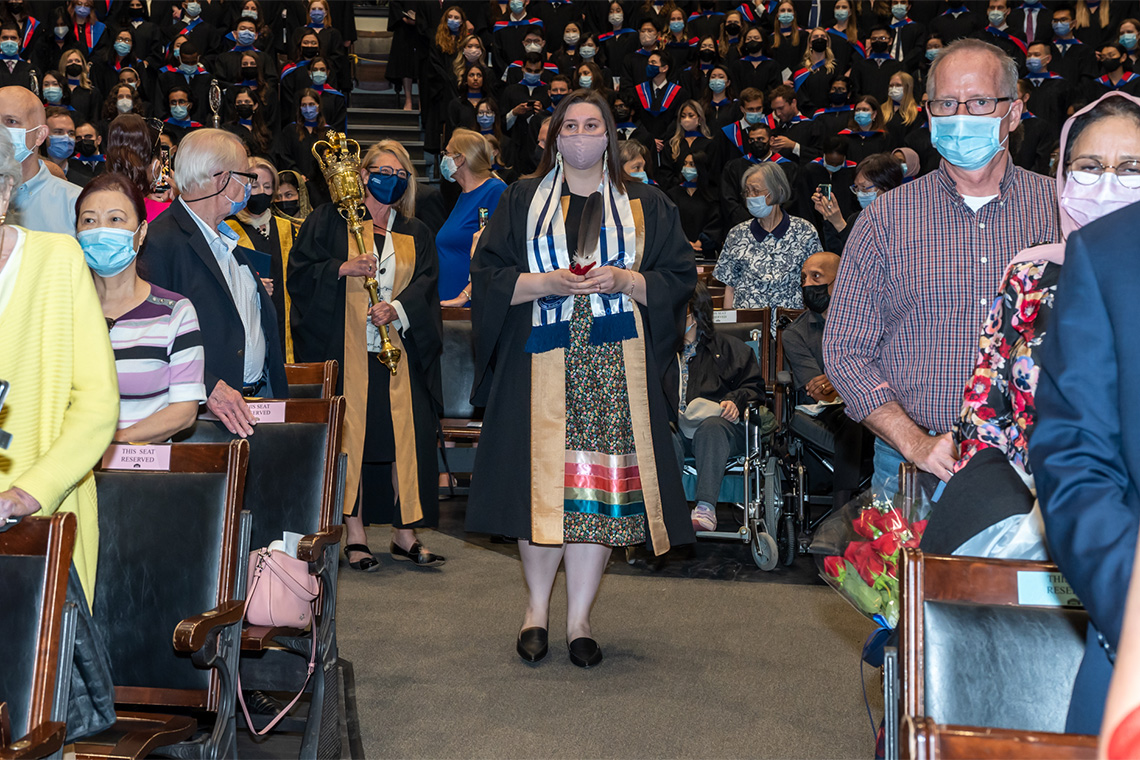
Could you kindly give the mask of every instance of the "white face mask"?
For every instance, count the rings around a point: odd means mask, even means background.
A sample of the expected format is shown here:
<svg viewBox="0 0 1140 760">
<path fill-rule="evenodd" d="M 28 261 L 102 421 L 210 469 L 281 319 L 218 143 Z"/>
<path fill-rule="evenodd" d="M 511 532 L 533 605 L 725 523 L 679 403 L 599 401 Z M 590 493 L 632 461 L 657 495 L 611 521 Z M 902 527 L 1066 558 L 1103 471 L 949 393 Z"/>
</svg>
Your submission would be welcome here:
<svg viewBox="0 0 1140 760">
<path fill-rule="evenodd" d="M 526 52 L 531 53 L 537 53 L 541 52 L 542 48 L 542 43 L 528 43 L 524 45 Z"/>
</svg>

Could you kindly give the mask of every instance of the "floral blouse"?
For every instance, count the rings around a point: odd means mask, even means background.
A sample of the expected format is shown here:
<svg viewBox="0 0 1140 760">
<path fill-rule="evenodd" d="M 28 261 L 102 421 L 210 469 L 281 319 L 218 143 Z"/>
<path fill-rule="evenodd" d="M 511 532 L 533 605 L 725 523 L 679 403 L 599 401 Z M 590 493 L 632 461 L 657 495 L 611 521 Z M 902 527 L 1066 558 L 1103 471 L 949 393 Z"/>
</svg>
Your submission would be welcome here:
<svg viewBox="0 0 1140 760">
<path fill-rule="evenodd" d="M 1020 262 L 1012 267 L 983 327 L 975 369 L 965 391 L 962 409 L 955 427 L 955 436 L 961 456 L 955 467 L 956 472 L 961 470 L 976 452 L 989 447 L 999 448 L 1024 478 L 1032 475 L 1028 457 L 1028 439 L 1036 422 L 1035 395 L 1039 375 L 1038 352 L 1045 335 L 1053 305 L 1060 265 L 1044 261 Z"/>
</svg>

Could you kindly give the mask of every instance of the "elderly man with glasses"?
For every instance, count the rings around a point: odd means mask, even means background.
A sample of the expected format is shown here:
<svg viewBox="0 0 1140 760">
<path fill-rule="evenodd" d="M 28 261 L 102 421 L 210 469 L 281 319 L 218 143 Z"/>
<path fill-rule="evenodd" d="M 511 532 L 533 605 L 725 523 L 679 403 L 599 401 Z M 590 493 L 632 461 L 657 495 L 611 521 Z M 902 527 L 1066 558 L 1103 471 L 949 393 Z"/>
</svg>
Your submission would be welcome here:
<svg viewBox="0 0 1140 760">
<path fill-rule="evenodd" d="M 197 309 L 205 352 L 206 407 L 233 433 L 245 437 L 252 434 L 255 419 L 244 399 L 249 396 L 287 398 L 288 393 L 275 309 L 249 258 L 224 220 L 244 209 L 257 176 L 249 172 L 246 148 L 236 136 L 218 129 L 201 129 L 190 134 L 180 143 L 174 180 L 182 195 L 151 224 L 143 259 L 151 283 L 188 297 Z"/>
<path fill-rule="evenodd" d="M 1023 248 L 1061 240 L 1054 181 L 1014 166 L 1007 143 L 1025 110 L 1017 92 L 1017 65 L 997 47 L 980 40 L 962 39 L 947 47 L 931 66 L 928 83 L 931 141 L 943 158 L 939 169 L 878 197 L 859 216 L 845 248 L 822 347 L 828 377 L 846 403 L 847 414 L 876 433 L 874 490 L 877 496 L 890 498 L 898 487 L 898 465 L 906 459 L 947 482 L 958 456 L 951 435 L 975 356 L 979 326 L 983 324 L 1009 262 Z"/>
</svg>

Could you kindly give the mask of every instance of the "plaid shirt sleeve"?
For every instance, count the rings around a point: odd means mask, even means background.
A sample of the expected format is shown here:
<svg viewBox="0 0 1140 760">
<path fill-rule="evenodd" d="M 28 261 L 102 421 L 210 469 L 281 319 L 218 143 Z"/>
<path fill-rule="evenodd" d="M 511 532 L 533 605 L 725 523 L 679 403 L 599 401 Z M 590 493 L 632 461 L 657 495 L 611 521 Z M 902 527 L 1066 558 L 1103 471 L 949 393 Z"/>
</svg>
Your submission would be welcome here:
<svg viewBox="0 0 1140 760">
<path fill-rule="evenodd" d="M 829 307 L 823 342 L 823 352 L 827 377 L 844 400 L 847 415 L 858 422 L 878 407 L 896 399 L 879 362 L 878 347 L 883 337 L 884 329 L 880 308 L 882 296 L 881 287 L 887 277 L 882 257 L 882 226 L 877 223 L 875 211 L 872 207 L 859 215 L 854 225 L 841 261 L 835 292 Z"/>
</svg>

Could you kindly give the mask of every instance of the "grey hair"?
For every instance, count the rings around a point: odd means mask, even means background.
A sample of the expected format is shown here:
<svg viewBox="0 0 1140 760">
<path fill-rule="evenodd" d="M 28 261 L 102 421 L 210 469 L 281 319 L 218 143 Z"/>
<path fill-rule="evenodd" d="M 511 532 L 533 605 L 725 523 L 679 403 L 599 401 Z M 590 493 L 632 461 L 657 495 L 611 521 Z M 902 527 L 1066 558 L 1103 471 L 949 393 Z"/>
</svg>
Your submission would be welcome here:
<svg viewBox="0 0 1140 760">
<path fill-rule="evenodd" d="M 1017 83 L 1019 78 L 1017 63 L 997 46 L 983 40 L 964 38 L 955 41 L 946 47 L 935 58 L 931 65 L 928 73 L 926 91 L 932 97 L 937 92 L 935 84 L 938 72 L 945 65 L 947 60 L 956 54 L 973 52 L 992 55 L 997 61 L 1001 70 L 998 96 L 1015 99 L 1019 96 Z"/>
<path fill-rule="evenodd" d="M 222 165 L 240 165 L 240 171 L 247 171 L 248 161 L 246 148 L 240 139 L 232 133 L 220 129 L 200 128 L 189 133 L 179 144 L 174 172 L 175 185 L 184 194 L 207 188 Z"/>
<path fill-rule="evenodd" d="M 759 175 L 770 195 L 770 205 L 782 205 L 791 198 L 791 189 L 786 174 L 776 163 L 764 162 L 752 166 L 745 172 L 741 180 L 741 192 L 745 192 L 747 184 L 750 178 Z"/>
<path fill-rule="evenodd" d="M 7 130 L 0 130 L 0 198 L 7 193 L 9 200 L 23 181 L 22 165 L 14 159 L 14 147 L 11 141 Z M 7 209 L 0 209 L 0 216 L 3 216 Z"/>
</svg>

